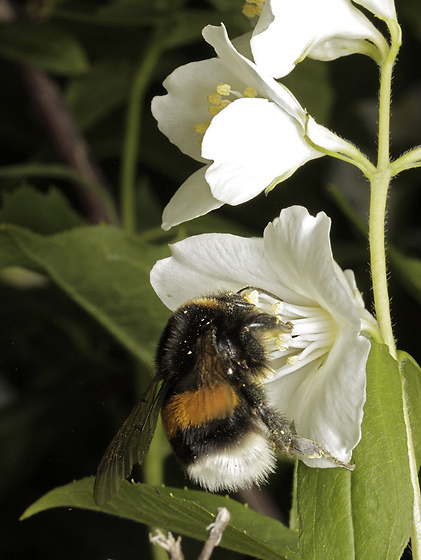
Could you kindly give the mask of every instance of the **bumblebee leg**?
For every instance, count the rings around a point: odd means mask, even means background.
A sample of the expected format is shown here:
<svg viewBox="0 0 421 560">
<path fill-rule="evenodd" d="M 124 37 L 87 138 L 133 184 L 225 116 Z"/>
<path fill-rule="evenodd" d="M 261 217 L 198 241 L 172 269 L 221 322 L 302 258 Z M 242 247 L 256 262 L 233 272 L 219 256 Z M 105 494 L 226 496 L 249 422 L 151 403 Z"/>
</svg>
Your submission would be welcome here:
<svg viewBox="0 0 421 560">
<path fill-rule="evenodd" d="M 317 458 L 327 458 L 335 464 L 348 470 L 353 471 L 356 466 L 344 463 L 335 457 L 318 443 L 309 439 L 296 434 L 293 423 L 289 421 L 262 403 L 258 407 L 258 414 L 270 432 L 273 443 L 283 453 L 293 458 L 306 458 L 310 459 Z"/>
</svg>

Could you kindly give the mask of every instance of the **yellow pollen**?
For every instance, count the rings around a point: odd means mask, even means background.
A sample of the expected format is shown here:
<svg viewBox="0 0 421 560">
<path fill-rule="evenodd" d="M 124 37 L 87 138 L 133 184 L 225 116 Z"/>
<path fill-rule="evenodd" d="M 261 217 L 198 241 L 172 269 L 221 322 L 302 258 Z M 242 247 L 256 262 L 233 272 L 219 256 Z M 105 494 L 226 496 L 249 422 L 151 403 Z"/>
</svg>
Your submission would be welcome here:
<svg viewBox="0 0 421 560">
<path fill-rule="evenodd" d="M 220 112 L 223 108 L 224 107 L 212 105 L 209 108 L 208 106 L 208 111 L 210 114 L 210 115 L 214 116 Z"/>
<path fill-rule="evenodd" d="M 243 92 L 244 97 L 252 98 L 256 98 L 257 97 L 257 93 L 255 89 L 252 87 L 247 87 Z"/>
<path fill-rule="evenodd" d="M 232 102 L 228 100 L 227 100 L 223 100 L 220 105 L 221 109 L 226 107 Z"/>
<path fill-rule="evenodd" d="M 242 13 L 247 17 L 251 19 L 257 15 L 258 15 L 257 10 L 257 5 L 245 4 L 242 9 Z"/>
<path fill-rule="evenodd" d="M 254 304 L 252 305 L 257 305 L 259 298 L 258 292 L 257 290 L 254 290 L 250 291 L 245 294 L 244 295 L 245 300 L 249 303 Z"/>
<path fill-rule="evenodd" d="M 271 306 L 271 310 L 273 314 L 278 315 L 279 315 L 282 313 L 283 309 L 283 303 L 278 301 L 279 302 L 274 302 Z"/>
<path fill-rule="evenodd" d="M 202 123 L 195 124 L 193 128 L 194 128 L 194 131 L 200 134 L 204 134 L 209 126 L 210 124 L 210 120 Z"/>
<path fill-rule="evenodd" d="M 289 356 L 291 357 L 287 358 L 286 363 L 289 365 L 297 365 L 299 362 L 299 358 L 296 356 Z"/>
<path fill-rule="evenodd" d="M 243 7 L 242 11 L 245 16 L 251 18 L 252 18 L 258 15 L 261 15 L 265 1 L 266 0 L 245 0 L 246 2 Z"/>
<path fill-rule="evenodd" d="M 221 83 L 215 87 L 217 93 L 222 96 L 228 96 L 230 93 L 231 87 L 229 84 Z"/>
<path fill-rule="evenodd" d="M 212 104 L 213 105 L 220 105 L 221 101 L 221 96 L 219 93 L 215 93 L 210 95 L 207 97 L 208 102 Z"/>
</svg>

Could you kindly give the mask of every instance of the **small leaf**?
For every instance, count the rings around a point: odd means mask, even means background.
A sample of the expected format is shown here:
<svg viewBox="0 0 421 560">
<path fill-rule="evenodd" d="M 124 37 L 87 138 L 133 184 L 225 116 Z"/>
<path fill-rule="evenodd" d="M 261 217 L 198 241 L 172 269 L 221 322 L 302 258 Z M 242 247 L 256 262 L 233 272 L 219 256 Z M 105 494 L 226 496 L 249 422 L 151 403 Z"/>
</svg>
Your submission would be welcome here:
<svg viewBox="0 0 421 560">
<path fill-rule="evenodd" d="M 220 546 L 264 560 L 279 560 L 284 557 L 290 560 L 297 559 L 296 547 L 297 535 L 277 521 L 257 513 L 245 506 L 229 498 L 198 491 L 159 487 L 152 487 L 145 484 L 132 484 L 124 482 L 118 494 L 106 505 L 99 507 L 95 505 L 92 495 L 94 478 L 90 477 L 53 490 L 41 498 L 26 510 L 21 519 L 25 519 L 39 512 L 56 507 L 77 507 L 111 514 L 201 540 L 206 540 L 209 534 L 206 529 L 214 520 L 218 507 L 226 507 L 231 515 L 231 520 L 224 533 Z"/>
<path fill-rule="evenodd" d="M 128 349 L 149 366 L 152 366 L 156 345 L 169 313 L 155 295 L 149 283 L 149 273 L 156 260 L 168 255 L 168 246 L 150 245 L 118 229 L 108 226 L 102 225 L 95 227 L 82 227 L 47 237 L 35 234 L 27 230 L 14 226 L 3 226 L 0 230 L 0 266 L 20 265 L 44 273 L 85 310 L 89 313 L 124 345 Z"/>
<path fill-rule="evenodd" d="M 420 405 L 421 399 L 421 368 L 413 358 L 407 353 L 400 351 L 398 357 L 401 367 L 401 371 L 405 381 L 405 389 L 408 400 L 409 417 L 410 419 L 415 450 L 416 459 L 418 470 L 421 465 L 421 409 Z"/>
<path fill-rule="evenodd" d="M 0 23 L 0 55 L 9 60 L 25 64 L 29 64 L 40 67 L 47 71 L 58 74 L 71 75 L 85 72 L 88 68 L 88 62 L 82 47 L 76 39 L 59 28 L 46 23 L 36 24 L 25 21 Z"/>
<path fill-rule="evenodd" d="M 353 454 L 356 469 L 352 474 L 338 469 L 311 469 L 300 463 L 298 469 L 298 481 L 297 496 L 300 527 L 299 547 L 303 560 L 333 560 L 340 559 L 370 560 L 374 558 L 399 559 L 409 539 L 412 521 L 412 488 L 410 482 L 407 441 L 403 412 L 402 387 L 398 364 L 390 355 L 387 348 L 373 341 L 367 367 L 367 400 L 365 405 L 362 429 L 363 436 Z"/>
<path fill-rule="evenodd" d="M 84 224 L 84 222 L 71 206 L 69 202 L 63 194 L 57 188 L 50 188 L 46 194 L 28 185 L 25 185 L 11 192 L 6 192 L 3 196 L 3 203 L 0 212 L 0 222 L 13 224 L 28 228 L 35 232 L 45 234 L 50 234 L 80 226 Z"/>
</svg>

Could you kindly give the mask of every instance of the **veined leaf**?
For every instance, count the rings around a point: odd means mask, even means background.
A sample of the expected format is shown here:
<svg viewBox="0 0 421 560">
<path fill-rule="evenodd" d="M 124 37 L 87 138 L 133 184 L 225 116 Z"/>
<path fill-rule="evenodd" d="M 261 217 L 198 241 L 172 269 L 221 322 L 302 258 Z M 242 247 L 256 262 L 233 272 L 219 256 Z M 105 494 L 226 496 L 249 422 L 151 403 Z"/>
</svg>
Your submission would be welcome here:
<svg viewBox="0 0 421 560">
<path fill-rule="evenodd" d="M 22 517 L 24 519 L 47 509 L 58 507 L 77 507 L 115 515 L 201 540 L 206 540 L 209 534 L 207 528 L 214 520 L 219 507 L 226 507 L 231 515 L 231 521 L 224 532 L 220 546 L 264 560 L 298 559 L 296 546 L 297 534 L 283 526 L 280 522 L 259 514 L 230 498 L 198 491 L 159 487 L 152 487 L 145 484 L 137 484 L 123 483 L 118 494 L 108 503 L 100 507 L 95 505 L 92 495 L 94 478 L 90 477 L 53 490 L 41 498 L 26 510 Z"/>
<path fill-rule="evenodd" d="M 410 482 L 407 442 L 403 413 L 402 387 L 398 364 L 390 355 L 387 348 L 373 341 L 367 367 L 367 399 L 364 409 L 363 436 L 353 455 L 356 470 L 351 473 L 336 469 L 311 469 L 300 463 L 298 470 L 297 504 L 300 528 L 299 547 L 303 560 L 335 560 L 339 558 L 343 560 L 399 559 L 410 537 L 412 516 L 412 489 Z"/>
</svg>

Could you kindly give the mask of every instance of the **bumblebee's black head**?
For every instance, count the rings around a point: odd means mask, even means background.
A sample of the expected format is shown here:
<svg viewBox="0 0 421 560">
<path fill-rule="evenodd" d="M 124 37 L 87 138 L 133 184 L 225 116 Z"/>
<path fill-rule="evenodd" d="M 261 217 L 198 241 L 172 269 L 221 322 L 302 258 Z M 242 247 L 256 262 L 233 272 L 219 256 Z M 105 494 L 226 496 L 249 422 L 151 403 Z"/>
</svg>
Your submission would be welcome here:
<svg viewBox="0 0 421 560">
<path fill-rule="evenodd" d="M 219 295 L 194 299 L 177 309 L 169 320 L 159 342 L 156 360 L 159 374 L 165 380 L 187 376 L 197 369 L 198 359 L 202 360 L 208 369 L 212 369 L 212 359 L 207 360 L 203 355 L 207 347 L 204 341 L 212 345 L 212 352 L 221 363 L 228 374 L 243 372 L 261 374 L 266 364 L 266 341 L 268 334 L 272 336 L 288 329 L 279 319 L 272 315 L 263 312 L 239 294 L 225 293 Z"/>
</svg>

